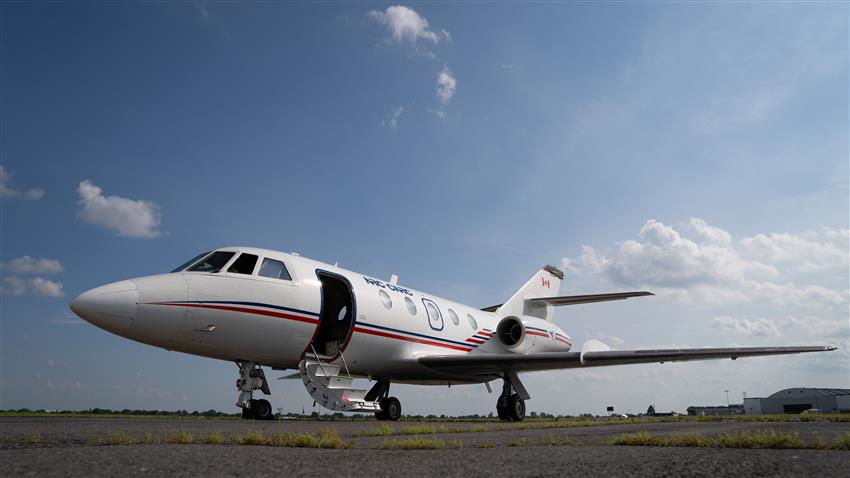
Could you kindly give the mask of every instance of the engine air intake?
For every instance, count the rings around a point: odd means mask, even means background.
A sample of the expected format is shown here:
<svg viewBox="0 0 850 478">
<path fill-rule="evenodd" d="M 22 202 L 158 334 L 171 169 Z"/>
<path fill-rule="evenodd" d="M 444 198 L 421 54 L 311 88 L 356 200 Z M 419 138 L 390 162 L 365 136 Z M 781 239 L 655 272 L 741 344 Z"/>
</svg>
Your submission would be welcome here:
<svg viewBox="0 0 850 478">
<path fill-rule="evenodd" d="M 506 346 L 512 347 L 522 341 L 525 332 L 521 321 L 515 317 L 506 317 L 500 321 L 497 327 L 497 336 L 500 342 Z"/>
</svg>

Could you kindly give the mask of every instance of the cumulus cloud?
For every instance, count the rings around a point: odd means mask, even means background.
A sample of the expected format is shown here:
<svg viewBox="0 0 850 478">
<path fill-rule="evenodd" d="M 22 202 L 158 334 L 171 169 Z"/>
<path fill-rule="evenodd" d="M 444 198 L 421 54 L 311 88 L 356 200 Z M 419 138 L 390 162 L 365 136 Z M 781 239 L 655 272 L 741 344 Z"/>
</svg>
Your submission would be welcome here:
<svg viewBox="0 0 850 478">
<path fill-rule="evenodd" d="M 450 33 L 442 29 L 440 33 L 436 33 L 430 29 L 428 21 L 414 10 L 409 7 L 398 5 L 388 7 L 385 11 L 373 10 L 367 13 L 369 16 L 388 29 L 394 41 L 407 41 L 414 45 L 420 40 L 424 40 L 436 44 L 442 39 L 450 40 Z"/>
<path fill-rule="evenodd" d="M 784 271 L 847 266 L 848 252 L 843 230 L 824 229 L 822 233 L 803 236 L 788 234 L 759 235 L 736 242 L 728 231 L 708 224 L 702 219 L 694 218 L 680 231 L 653 219 L 647 221 L 639 231 L 638 239 L 625 240 L 612 250 L 605 250 L 586 245 L 582 246 L 580 257 L 563 259 L 565 270 L 596 275 L 606 282 L 633 287 L 646 287 L 660 290 L 685 301 L 710 300 L 715 302 L 768 300 L 774 303 L 833 307 L 848 302 L 848 291 L 832 289 L 814 284 L 798 284 Z"/>
<path fill-rule="evenodd" d="M 121 236 L 137 238 L 152 238 L 160 235 L 158 229 L 161 220 L 160 207 L 156 203 L 142 200 L 134 200 L 117 196 L 104 196 L 101 188 L 97 187 L 89 179 L 80 183 L 78 188 L 80 209 L 79 217 L 89 223 L 115 231 Z"/>
<path fill-rule="evenodd" d="M 751 320 L 726 316 L 720 316 L 712 318 L 712 323 L 714 327 L 735 332 L 740 335 L 745 336 L 755 336 L 772 337 L 782 335 L 774 322 L 766 319 Z"/>
<path fill-rule="evenodd" d="M 778 233 L 766 234 L 758 234 L 752 237 L 745 238 L 741 242 L 744 248 L 754 256 L 766 261 L 784 264 L 790 264 L 792 270 L 803 272 L 815 272 L 827 269 L 838 268 L 847 268 L 850 263 L 850 252 L 848 252 L 848 240 L 850 240 L 850 230 L 844 229 L 834 229 L 823 226 L 819 232 L 809 231 L 803 234 Z"/>
<path fill-rule="evenodd" d="M 599 383 L 610 382 L 614 381 L 614 377 L 610 375 L 592 372 L 590 371 L 580 370 L 573 375 L 574 380 L 579 382 L 592 383 Z"/>
<path fill-rule="evenodd" d="M 436 86 L 436 94 L 442 105 L 446 105 L 455 94 L 457 81 L 449 69 L 445 64 L 438 74 Z"/>
<path fill-rule="evenodd" d="M 7 270 L 15 274 L 54 274 L 63 272 L 63 268 L 60 262 L 54 259 L 38 258 L 33 258 L 29 256 L 22 256 L 11 260 L 7 263 L 0 263 L 0 269 Z"/>
<path fill-rule="evenodd" d="M 10 184 L 12 181 L 12 174 L 7 171 L 4 166 L 0 165 L 0 198 L 18 198 L 28 200 L 37 200 L 42 198 L 46 191 L 42 189 L 34 189 L 22 190 L 14 189 Z"/>
<path fill-rule="evenodd" d="M 26 294 L 48 297 L 61 297 L 64 295 L 62 283 L 53 281 L 39 277 L 27 279 L 12 275 L 4 278 L 2 287 L 0 287 L 0 291 L 5 294 L 16 296 L 22 296 Z"/>
</svg>

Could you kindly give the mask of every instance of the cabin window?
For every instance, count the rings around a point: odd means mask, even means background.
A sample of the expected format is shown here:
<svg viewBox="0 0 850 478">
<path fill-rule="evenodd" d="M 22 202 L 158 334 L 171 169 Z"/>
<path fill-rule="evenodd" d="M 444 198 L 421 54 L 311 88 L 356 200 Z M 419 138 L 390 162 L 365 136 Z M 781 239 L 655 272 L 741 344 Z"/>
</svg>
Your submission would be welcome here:
<svg viewBox="0 0 850 478">
<path fill-rule="evenodd" d="M 455 326 L 459 325 L 459 319 L 457 314 L 450 307 L 448 310 L 449 317 L 451 321 Z"/>
<path fill-rule="evenodd" d="M 379 290 L 378 293 L 380 300 L 384 307 L 388 310 L 392 308 L 392 300 L 388 294 L 383 290 Z"/>
<path fill-rule="evenodd" d="M 423 303 L 424 303 L 430 327 L 435 330 L 442 330 L 444 326 L 442 317 L 440 312 L 435 303 L 427 299 L 422 299 Z"/>
<path fill-rule="evenodd" d="M 412 315 L 416 315 L 417 312 L 417 308 L 415 304 L 409 297 L 405 297 L 405 305 L 407 309 L 410 313 Z"/>
<path fill-rule="evenodd" d="M 473 316 L 469 315 L 467 315 L 467 318 L 470 325 L 473 330 L 477 331 L 478 328 L 477 323 Z"/>
<path fill-rule="evenodd" d="M 199 272 L 205 272 L 212 273 L 217 272 L 237 253 L 226 251 L 218 251 L 210 255 L 188 269 L 188 271 Z"/>
<path fill-rule="evenodd" d="M 265 257 L 258 273 L 259 276 L 290 281 L 291 277 L 283 262 Z"/>
<path fill-rule="evenodd" d="M 251 254 L 241 254 L 228 269 L 227 272 L 232 273 L 251 275 L 258 260 L 258 256 Z"/>
<path fill-rule="evenodd" d="M 194 257 L 190 260 L 184 263 L 170 272 L 174 273 L 182 271 L 202 258 L 208 255 L 211 251 L 206 251 Z"/>
</svg>

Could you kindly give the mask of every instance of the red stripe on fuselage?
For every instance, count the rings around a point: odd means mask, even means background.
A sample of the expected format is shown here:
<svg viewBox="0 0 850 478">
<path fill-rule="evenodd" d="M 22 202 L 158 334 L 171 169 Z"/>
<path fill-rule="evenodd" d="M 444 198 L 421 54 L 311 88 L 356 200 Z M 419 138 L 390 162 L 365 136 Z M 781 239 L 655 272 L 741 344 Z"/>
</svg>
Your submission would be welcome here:
<svg viewBox="0 0 850 478">
<path fill-rule="evenodd" d="M 381 331 L 367 329 L 356 326 L 354 328 L 354 332 L 357 332 L 395 339 L 402 340 L 429 345 L 447 348 L 467 352 L 471 350 L 471 348 L 465 348 L 461 346 L 457 346 L 435 342 L 411 337 L 402 336 Z"/>
<path fill-rule="evenodd" d="M 159 305 L 178 306 L 200 308 L 246 313 L 275 317 L 314 324 L 318 324 L 319 320 L 314 318 L 310 318 L 279 312 L 241 307 L 217 305 L 203 304 L 168 303 L 160 303 Z"/>
<path fill-rule="evenodd" d="M 467 342 L 476 343 L 474 344 L 479 344 L 479 345 L 484 343 L 484 341 L 478 339 L 472 338 L 466 339 Z"/>
<path fill-rule="evenodd" d="M 556 335 L 556 340 L 565 344 L 571 346 L 571 342 L 568 341 L 557 336 Z"/>
<path fill-rule="evenodd" d="M 549 335 L 544 333 L 528 330 L 526 334 L 533 335 L 544 337 L 549 337 Z"/>
</svg>

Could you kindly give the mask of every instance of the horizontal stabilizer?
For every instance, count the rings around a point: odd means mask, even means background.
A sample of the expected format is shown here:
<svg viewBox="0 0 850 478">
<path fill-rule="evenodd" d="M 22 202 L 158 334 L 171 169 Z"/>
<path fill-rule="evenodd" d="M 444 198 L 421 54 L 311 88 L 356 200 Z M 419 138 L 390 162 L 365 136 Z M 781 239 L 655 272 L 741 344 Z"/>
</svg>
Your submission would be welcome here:
<svg viewBox="0 0 850 478">
<path fill-rule="evenodd" d="M 605 294 L 580 295 L 574 296 L 547 297 L 526 299 L 529 302 L 559 306 L 619 300 L 623 300 L 631 297 L 650 296 L 655 295 L 647 291 L 637 291 L 635 292 L 609 293 Z"/>
<path fill-rule="evenodd" d="M 534 305 L 545 305 L 560 306 L 599 302 L 621 300 L 633 297 L 650 296 L 655 295 L 647 291 L 636 291 L 634 292 L 628 292 L 599 294 L 568 296 L 548 297 L 530 298 L 525 300 L 526 303 Z M 503 304 L 499 304 L 490 307 L 482 308 L 481 311 L 494 312 Z"/>
</svg>

